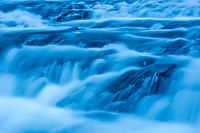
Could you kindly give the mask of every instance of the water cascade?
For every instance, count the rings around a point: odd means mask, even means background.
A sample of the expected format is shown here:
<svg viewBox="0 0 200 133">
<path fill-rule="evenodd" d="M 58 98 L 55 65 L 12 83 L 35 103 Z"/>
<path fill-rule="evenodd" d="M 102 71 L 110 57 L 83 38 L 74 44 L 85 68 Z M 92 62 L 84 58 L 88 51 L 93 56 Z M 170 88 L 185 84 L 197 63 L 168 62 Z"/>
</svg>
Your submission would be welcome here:
<svg viewBox="0 0 200 133">
<path fill-rule="evenodd" d="M 157 0 L 153 1 L 145 0 L 99 0 L 93 1 L 89 0 L 31 1 L 1 0 L 0 5 L 0 123 L 0 132 L 5 133 L 33 133 L 38 132 L 81 133 L 98 133 L 107 132 L 120 133 L 124 132 L 129 133 L 198 133 L 200 129 L 200 41 L 200 3 L 196 0 L 189 1 L 183 0 Z"/>
</svg>

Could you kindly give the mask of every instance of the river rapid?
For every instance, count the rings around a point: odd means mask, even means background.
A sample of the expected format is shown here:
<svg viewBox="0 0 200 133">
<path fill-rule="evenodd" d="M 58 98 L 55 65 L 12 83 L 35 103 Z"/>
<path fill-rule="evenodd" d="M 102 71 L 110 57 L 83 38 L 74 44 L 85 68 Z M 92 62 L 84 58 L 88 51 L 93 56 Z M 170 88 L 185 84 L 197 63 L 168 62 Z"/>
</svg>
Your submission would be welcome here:
<svg viewBox="0 0 200 133">
<path fill-rule="evenodd" d="M 197 0 L 127 0 L 75 0 L 71 1 L 67 0 L 30 1 L 0 0 L 0 133 L 72 133 L 142 133 L 200 133 L 200 2 Z"/>
</svg>

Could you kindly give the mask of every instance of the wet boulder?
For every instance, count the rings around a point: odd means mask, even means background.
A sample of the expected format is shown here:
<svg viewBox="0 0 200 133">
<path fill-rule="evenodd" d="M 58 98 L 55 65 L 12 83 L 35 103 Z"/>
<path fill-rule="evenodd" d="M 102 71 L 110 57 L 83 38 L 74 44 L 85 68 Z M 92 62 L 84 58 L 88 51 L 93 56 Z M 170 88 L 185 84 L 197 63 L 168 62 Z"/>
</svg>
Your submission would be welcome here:
<svg viewBox="0 0 200 133">
<path fill-rule="evenodd" d="M 87 10 L 66 10 L 66 11 L 62 13 L 57 17 L 53 20 L 60 22 L 67 21 L 75 20 L 84 19 L 90 18 L 89 17 L 91 16 L 91 12 Z"/>
<path fill-rule="evenodd" d="M 118 78 L 112 83 L 108 87 L 105 91 L 107 91 L 114 94 L 113 103 L 106 109 L 121 112 L 128 112 L 133 111 L 136 107 L 138 102 L 144 97 L 148 95 L 159 94 L 163 94 L 167 91 L 170 84 L 171 79 L 174 74 L 174 70 L 177 68 L 177 64 L 159 64 L 140 70 L 134 70 L 127 72 Z M 116 103 L 120 103 L 123 102 L 123 104 L 120 104 L 113 108 L 113 104 L 116 105 L 114 104 Z"/>
</svg>

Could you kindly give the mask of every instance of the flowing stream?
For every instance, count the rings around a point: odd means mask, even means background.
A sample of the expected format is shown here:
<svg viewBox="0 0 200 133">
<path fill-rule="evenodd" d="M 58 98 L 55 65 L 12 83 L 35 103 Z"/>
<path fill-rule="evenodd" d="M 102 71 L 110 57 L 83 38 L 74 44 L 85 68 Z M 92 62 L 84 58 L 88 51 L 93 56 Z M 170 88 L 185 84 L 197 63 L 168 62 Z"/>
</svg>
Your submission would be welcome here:
<svg viewBox="0 0 200 133">
<path fill-rule="evenodd" d="M 0 133 L 7 133 L 127 133 L 200 133 L 200 1 L 196 0 L 91 0 L 55 0 L 47 1 L 25 0 L 21 1 L 13 0 L 0 0 Z"/>
</svg>

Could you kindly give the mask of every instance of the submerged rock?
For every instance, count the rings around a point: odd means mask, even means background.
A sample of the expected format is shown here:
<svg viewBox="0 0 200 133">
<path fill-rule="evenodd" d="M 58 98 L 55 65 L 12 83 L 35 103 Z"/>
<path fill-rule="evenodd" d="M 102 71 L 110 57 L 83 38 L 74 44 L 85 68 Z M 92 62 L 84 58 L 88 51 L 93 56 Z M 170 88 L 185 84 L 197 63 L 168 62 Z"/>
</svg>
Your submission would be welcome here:
<svg viewBox="0 0 200 133">
<path fill-rule="evenodd" d="M 57 18 L 57 15 L 54 20 L 53 18 L 54 21 L 61 22 L 74 20 L 85 19 L 89 18 L 91 16 L 91 12 L 87 10 L 75 10 L 69 9 L 71 10 L 67 10 L 60 14 Z"/>
<path fill-rule="evenodd" d="M 20 47 L 20 43 L 16 38 L 12 38 L 1 36 L 0 37 L 0 51 L 2 51 L 8 48 L 13 47 Z"/>
<path fill-rule="evenodd" d="M 170 84 L 170 81 L 172 77 L 177 66 L 176 64 L 158 64 L 158 65 L 137 71 L 136 70 L 127 72 L 121 76 L 112 83 L 108 87 L 105 91 L 108 91 L 115 94 L 113 101 L 113 103 L 120 102 L 118 101 L 123 101 L 125 102 L 118 105 L 113 108 L 108 107 L 107 109 L 115 111 L 123 112 L 127 112 L 132 111 L 137 107 L 137 103 L 144 97 L 148 95 L 159 94 L 165 94 L 167 91 Z M 113 107 L 113 104 L 109 105 Z"/>
<path fill-rule="evenodd" d="M 15 10 L 19 10 L 23 9 L 35 14 L 40 15 L 41 15 L 43 19 L 52 20 L 58 22 L 68 21 L 82 19 L 88 19 L 92 15 L 92 11 L 88 9 L 85 5 L 76 3 L 77 4 L 75 4 L 70 1 L 63 2 L 53 1 L 44 2 L 42 1 L 25 1 L 21 2 L 5 3 L 4 3 L 0 6 L 0 10 L 4 12 L 9 12 Z"/>
</svg>

